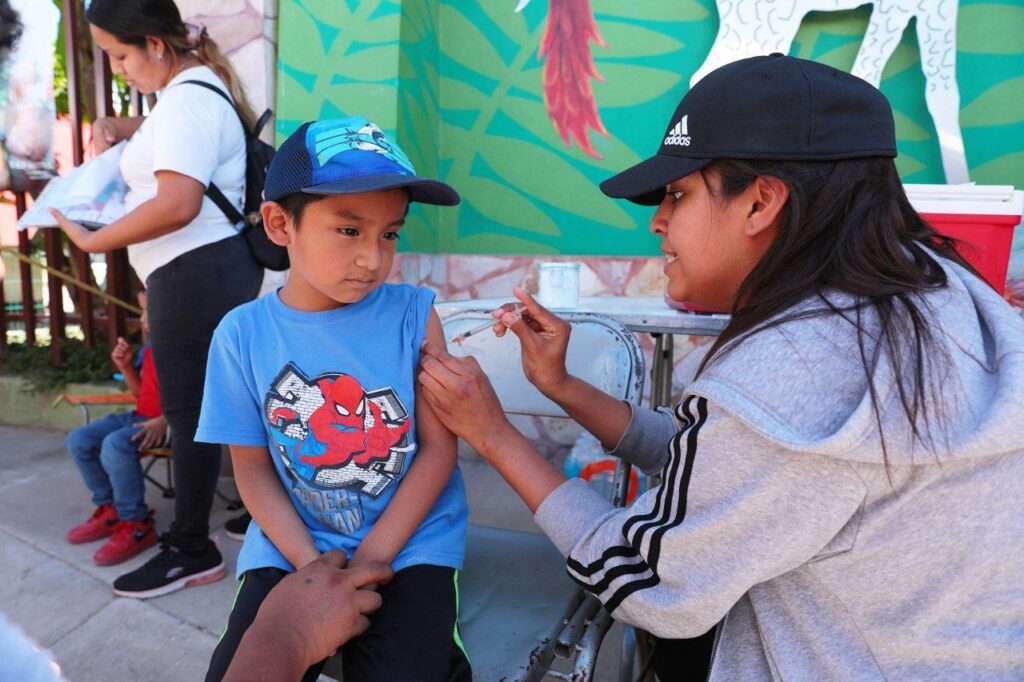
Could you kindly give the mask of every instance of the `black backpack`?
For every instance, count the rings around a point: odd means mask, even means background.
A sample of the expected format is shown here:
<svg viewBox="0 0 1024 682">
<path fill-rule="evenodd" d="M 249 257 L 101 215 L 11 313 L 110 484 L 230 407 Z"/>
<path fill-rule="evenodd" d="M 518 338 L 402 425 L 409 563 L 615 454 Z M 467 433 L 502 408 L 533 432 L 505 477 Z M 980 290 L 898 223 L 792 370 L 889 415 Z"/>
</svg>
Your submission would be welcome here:
<svg viewBox="0 0 1024 682">
<path fill-rule="evenodd" d="M 189 80 L 182 82 L 198 85 L 217 93 L 227 101 L 235 111 L 243 130 L 246 147 L 246 169 L 243 212 L 238 211 L 215 184 L 211 182 L 204 193 L 217 205 L 232 224 L 242 226 L 240 230 L 247 242 L 254 260 L 261 266 L 270 270 L 281 271 L 290 267 L 286 248 L 273 243 L 267 235 L 263 227 L 260 209 L 268 166 L 275 153 L 275 148 L 259 139 L 259 134 L 272 115 L 272 111 L 268 109 L 260 116 L 253 131 L 249 131 L 229 96 L 219 88 L 203 81 Z"/>
</svg>

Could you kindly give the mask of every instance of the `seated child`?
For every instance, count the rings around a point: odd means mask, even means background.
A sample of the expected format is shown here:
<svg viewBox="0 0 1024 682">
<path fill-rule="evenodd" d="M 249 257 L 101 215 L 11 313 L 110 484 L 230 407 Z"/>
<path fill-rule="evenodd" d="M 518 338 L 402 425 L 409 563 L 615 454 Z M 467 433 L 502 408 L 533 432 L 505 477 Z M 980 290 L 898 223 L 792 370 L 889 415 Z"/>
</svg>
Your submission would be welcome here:
<svg viewBox="0 0 1024 682">
<path fill-rule="evenodd" d="M 139 459 L 140 453 L 163 444 L 167 435 L 167 423 L 161 412 L 156 372 L 148 342 L 140 349 L 136 364 L 141 368 L 138 373 L 132 361 L 131 349 L 124 338 L 119 338 L 111 354 L 112 361 L 122 374 L 129 391 L 138 399 L 134 411 L 115 413 L 69 432 L 66 442 L 68 450 L 92 495 L 92 501 L 97 507 L 89 520 L 67 532 L 67 540 L 74 545 L 111 537 L 96 553 L 92 559 L 99 565 L 113 565 L 131 558 L 157 542 L 153 519 L 144 502 L 144 478 Z M 140 321 L 144 337 L 149 334 L 145 293 L 139 292 L 138 299 L 143 312 Z"/>
<path fill-rule="evenodd" d="M 457 205 L 460 196 L 444 182 L 417 177 L 405 153 L 375 125 L 360 117 L 305 123 L 282 144 L 268 170 L 261 216 L 270 239 L 287 247 L 292 266 L 286 284 L 276 292 L 234 309 L 219 324 L 211 346 L 197 440 L 229 445 L 238 489 L 252 517 L 238 559 L 239 590 L 226 629 L 213 655 L 206 680 L 221 680 L 266 594 L 286 575 L 334 548 L 347 552 L 352 566 L 370 560 L 391 564 L 395 578 L 379 588 L 384 606 L 370 617 L 370 629 L 341 648 L 344 679 L 362 682 L 406 680 L 471 680 L 470 668 L 458 636 L 456 579 L 463 560 L 467 515 L 464 486 L 456 464 L 456 440 L 420 396 L 415 382 L 421 342 L 445 343 L 431 291 L 404 284 L 386 284 L 410 200 L 439 205 Z M 315 680 L 324 662 L 309 669 L 305 678 Z"/>
</svg>

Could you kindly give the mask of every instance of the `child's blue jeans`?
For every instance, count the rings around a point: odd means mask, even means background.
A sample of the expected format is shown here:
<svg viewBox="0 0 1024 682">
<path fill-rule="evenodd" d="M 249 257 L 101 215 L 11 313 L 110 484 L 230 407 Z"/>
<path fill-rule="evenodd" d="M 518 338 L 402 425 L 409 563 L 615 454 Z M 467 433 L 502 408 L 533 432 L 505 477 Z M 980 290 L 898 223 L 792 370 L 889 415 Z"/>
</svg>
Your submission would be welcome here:
<svg viewBox="0 0 1024 682">
<path fill-rule="evenodd" d="M 66 438 L 67 447 L 87 486 L 92 493 L 92 500 L 95 505 L 113 504 L 120 520 L 144 520 L 148 513 L 144 500 L 144 478 L 139 459 L 138 443 L 130 438 L 140 430 L 139 424 L 146 419 L 134 412 L 115 413 L 71 431 Z"/>
</svg>

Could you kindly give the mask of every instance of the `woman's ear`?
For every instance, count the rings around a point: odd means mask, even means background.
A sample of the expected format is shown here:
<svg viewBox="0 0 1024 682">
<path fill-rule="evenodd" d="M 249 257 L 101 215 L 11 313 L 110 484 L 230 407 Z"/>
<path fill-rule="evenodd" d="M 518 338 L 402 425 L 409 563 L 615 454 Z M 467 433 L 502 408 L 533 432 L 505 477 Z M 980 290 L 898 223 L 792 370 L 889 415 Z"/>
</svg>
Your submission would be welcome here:
<svg viewBox="0 0 1024 682">
<path fill-rule="evenodd" d="M 166 46 L 163 40 L 157 37 L 151 36 L 147 36 L 146 41 L 146 49 L 149 55 L 159 61 L 164 60 Z"/>
<path fill-rule="evenodd" d="M 781 180 L 771 176 L 759 176 L 754 182 L 752 186 L 754 200 L 745 230 L 747 236 L 756 236 L 777 225 L 783 208 L 788 200 L 789 194 L 789 187 Z"/>
<path fill-rule="evenodd" d="M 264 201 L 260 208 L 263 222 L 263 228 L 272 242 L 280 246 L 286 246 L 290 244 L 293 227 L 290 217 L 278 203 L 271 201 Z"/>
</svg>

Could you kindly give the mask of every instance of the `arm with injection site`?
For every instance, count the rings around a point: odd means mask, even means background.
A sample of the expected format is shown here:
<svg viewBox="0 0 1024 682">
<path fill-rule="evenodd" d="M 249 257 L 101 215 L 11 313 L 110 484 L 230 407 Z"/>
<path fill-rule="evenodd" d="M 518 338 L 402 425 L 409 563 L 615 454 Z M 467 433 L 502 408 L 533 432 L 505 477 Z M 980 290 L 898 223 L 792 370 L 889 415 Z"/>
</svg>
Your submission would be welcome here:
<svg viewBox="0 0 1024 682">
<path fill-rule="evenodd" d="M 417 389 L 415 402 L 417 453 L 394 495 L 379 519 L 361 542 L 352 559 L 352 565 L 359 565 L 366 561 L 392 562 L 428 514 L 451 477 L 457 458 L 456 437 L 438 418 Z M 428 323 L 426 337 L 428 342 L 444 348 L 444 336 L 442 326 L 436 312 L 432 310 Z"/>
</svg>

